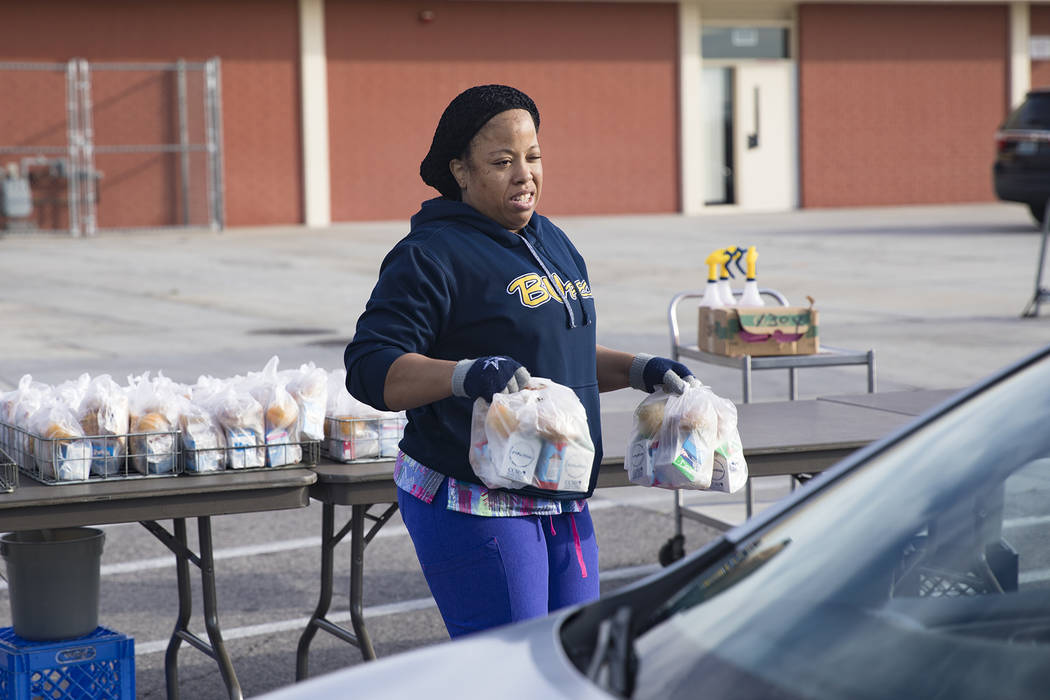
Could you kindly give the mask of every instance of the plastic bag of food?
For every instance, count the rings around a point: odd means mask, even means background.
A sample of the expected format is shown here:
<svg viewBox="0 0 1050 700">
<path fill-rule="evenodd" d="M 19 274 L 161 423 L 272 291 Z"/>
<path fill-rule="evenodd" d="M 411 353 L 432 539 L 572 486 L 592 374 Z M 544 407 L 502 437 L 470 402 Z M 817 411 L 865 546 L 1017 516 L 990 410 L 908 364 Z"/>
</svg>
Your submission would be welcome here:
<svg viewBox="0 0 1050 700">
<path fill-rule="evenodd" d="M 348 462 L 377 459 L 382 455 L 381 443 L 383 435 L 383 419 L 386 414 L 354 398 L 345 388 L 345 370 L 335 370 L 328 374 L 328 397 L 325 424 L 325 451 L 329 458 L 341 462 Z"/>
<path fill-rule="evenodd" d="M 552 491 L 582 492 L 587 490 L 595 452 L 589 433 L 586 411 L 576 395 L 571 389 L 544 378 L 533 377 L 522 390 L 508 394 L 495 394 L 491 403 L 479 398 L 475 401 L 472 415 L 471 444 L 468 457 L 474 472 L 485 485 L 491 488 L 518 488 L 529 486 Z"/>
<path fill-rule="evenodd" d="M 5 449 L 21 468 L 31 471 L 35 469 L 35 458 L 34 441 L 29 425 L 30 417 L 40 409 L 51 391 L 48 385 L 33 380 L 31 375 L 25 374 L 20 379 L 17 387 L 5 399 L 6 415 L 3 419 L 5 423 L 2 437 Z"/>
<path fill-rule="evenodd" d="M 737 425 L 737 410 L 733 402 L 712 393 L 715 408 L 718 415 L 718 431 L 713 459 L 713 472 L 710 490 L 730 493 L 734 493 L 745 485 L 748 477 L 748 470 Z"/>
<path fill-rule="evenodd" d="M 302 451 L 298 438 L 299 405 L 286 389 L 287 378 L 278 377 L 277 366 L 280 359 L 274 355 L 260 373 L 249 375 L 246 381 L 247 389 L 262 406 L 264 411 L 264 437 L 266 445 L 266 464 L 271 467 L 297 464 L 302 461 Z"/>
<path fill-rule="evenodd" d="M 77 414 L 84 435 L 89 438 L 92 446 L 91 474 L 108 476 L 120 473 L 125 467 L 128 433 L 130 429 L 129 401 L 126 393 L 110 376 L 103 374 L 92 379 L 86 389 Z"/>
<path fill-rule="evenodd" d="M 635 410 L 632 435 L 626 451 L 625 468 L 632 483 L 670 489 L 735 491 L 744 483 L 740 481 L 741 469 L 746 482 L 746 468 L 736 427 L 736 410 L 732 403 L 718 396 L 698 381 L 692 381 L 682 395 L 668 394 L 661 388 L 646 397 Z M 716 464 L 719 476 L 715 480 Z"/>
<path fill-rule="evenodd" d="M 328 376 L 326 370 L 317 367 L 312 363 L 305 363 L 297 370 L 292 370 L 280 373 L 287 378 L 286 388 L 299 407 L 299 417 L 296 430 L 296 441 L 319 441 L 324 439 L 324 425 L 328 396 Z"/>
<path fill-rule="evenodd" d="M 218 421 L 223 428 L 227 448 L 228 466 L 232 469 L 239 469 L 264 467 L 266 463 L 264 410 L 262 405 L 247 391 L 236 387 L 231 383 L 210 396 L 206 407 Z"/>
<path fill-rule="evenodd" d="M 29 431 L 35 436 L 34 451 L 36 470 L 45 481 L 81 481 L 89 478 L 92 459 L 92 444 L 85 439 L 78 420 L 71 409 L 58 398 L 51 396 L 45 400 L 41 407 L 28 418 Z"/>
<path fill-rule="evenodd" d="M 225 469 L 227 461 L 226 444 L 223 428 L 211 413 L 202 405 L 184 398 L 179 401 L 179 416 L 180 438 L 186 472 L 199 473 L 221 471 Z"/>
<path fill-rule="evenodd" d="M 133 469 L 141 474 L 150 475 L 174 473 L 177 465 L 178 397 L 184 395 L 186 390 L 161 374 L 152 379 L 147 372 L 138 377 L 129 377 L 127 392 L 129 403 L 129 432 L 128 453 Z"/>
</svg>

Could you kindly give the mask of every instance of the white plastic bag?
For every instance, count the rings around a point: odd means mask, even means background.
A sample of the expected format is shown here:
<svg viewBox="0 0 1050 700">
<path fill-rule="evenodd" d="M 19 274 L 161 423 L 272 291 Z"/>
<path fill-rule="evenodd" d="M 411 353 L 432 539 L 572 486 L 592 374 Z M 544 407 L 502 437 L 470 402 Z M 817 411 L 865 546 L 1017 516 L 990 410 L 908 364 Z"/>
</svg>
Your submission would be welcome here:
<svg viewBox="0 0 1050 700">
<path fill-rule="evenodd" d="M 479 398 L 474 403 L 472 418 L 471 443 L 468 458 L 475 473 L 488 488 L 518 488 L 529 486 L 552 491 L 584 492 L 588 489 L 595 451 L 588 428 L 586 411 L 576 395 L 571 389 L 544 378 L 532 377 L 523 390 L 508 394 L 495 394 L 491 403 Z"/>
<path fill-rule="evenodd" d="M 83 432 L 72 410 L 55 396 L 50 396 L 28 420 L 29 430 L 34 436 L 36 467 L 40 476 L 49 481 L 82 481 L 89 477 L 92 458 L 92 448 L 90 442 L 84 439 Z"/>
<path fill-rule="evenodd" d="M 302 452 L 298 437 L 299 405 L 286 389 L 287 377 L 279 377 L 277 370 L 279 360 L 277 356 L 273 356 L 260 373 L 249 375 L 245 383 L 249 391 L 263 407 L 264 415 L 264 434 L 266 445 L 266 464 L 272 467 L 296 464 L 302 462 Z"/>
<path fill-rule="evenodd" d="M 232 469 L 240 469 L 265 467 L 266 461 L 264 434 L 264 408 L 249 392 L 228 384 L 224 388 L 211 395 L 206 407 L 223 427 L 227 448 L 228 466 Z"/>
<path fill-rule="evenodd" d="M 734 492 L 746 482 L 747 472 L 736 424 L 735 406 L 698 382 L 691 382 L 682 395 L 666 394 L 662 388 L 645 397 L 634 413 L 634 428 L 626 450 L 625 468 L 632 483 L 670 489 L 712 490 Z"/>
<path fill-rule="evenodd" d="M 178 397 L 186 390 L 161 374 L 151 379 L 148 372 L 138 377 L 129 377 L 128 395 L 129 403 L 129 435 L 128 454 L 133 468 L 141 474 L 154 475 L 172 473 L 177 467 Z"/>
<path fill-rule="evenodd" d="M 298 405 L 299 411 L 296 441 L 319 441 L 324 439 L 324 423 L 328 394 L 328 376 L 326 370 L 316 367 L 312 362 L 301 365 L 299 369 L 280 373 L 287 378 L 286 388 Z"/>
<path fill-rule="evenodd" d="M 204 406 L 187 399 L 182 399 L 179 403 L 179 415 L 180 437 L 186 471 L 194 473 L 216 472 L 224 470 L 227 462 L 226 443 L 223 428 L 210 412 Z"/>
<path fill-rule="evenodd" d="M 382 456 L 396 456 L 396 444 L 400 439 L 399 435 L 384 434 L 384 424 L 395 415 L 379 411 L 355 399 L 345 388 L 345 370 L 333 370 L 328 377 L 328 397 L 325 422 L 325 451 L 329 458 L 342 462 L 349 462 L 378 459 Z M 384 455 L 383 445 L 389 450 L 393 439 L 394 454 Z"/>
<path fill-rule="evenodd" d="M 727 399 L 712 394 L 718 418 L 718 433 L 714 453 L 712 482 L 709 490 L 734 493 L 745 485 L 748 477 L 748 471 L 737 426 L 737 410 L 735 405 Z"/>
<path fill-rule="evenodd" d="M 127 394 L 110 376 L 103 374 L 92 379 L 86 389 L 77 414 L 83 433 L 91 440 L 92 450 L 91 474 L 108 476 L 120 473 L 124 467 L 127 447 L 127 437 L 130 427 L 129 400 Z"/>
</svg>

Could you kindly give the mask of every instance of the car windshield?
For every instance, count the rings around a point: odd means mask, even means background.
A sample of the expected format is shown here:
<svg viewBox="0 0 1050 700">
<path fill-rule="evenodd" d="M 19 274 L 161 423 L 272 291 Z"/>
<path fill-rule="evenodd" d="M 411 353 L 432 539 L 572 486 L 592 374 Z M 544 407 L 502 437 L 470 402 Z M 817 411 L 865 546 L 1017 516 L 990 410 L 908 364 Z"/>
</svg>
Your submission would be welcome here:
<svg viewBox="0 0 1050 700">
<path fill-rule="evenodd" d="M 1050 358 L 1044 356 L 829 484 L 703 571 L 639 623 L 634 698 L 935 698 L 1046 697 L 1050 680 Z"/>
<path fill-rule="evenodd" d="M 1031 129 L 1050 129 L 1050 93 L 1038 93 L 1029 95 L 1025 101 L 1010 116 L 1005 125 L 1006 129 L 1022 130 Z"/>
</svg>

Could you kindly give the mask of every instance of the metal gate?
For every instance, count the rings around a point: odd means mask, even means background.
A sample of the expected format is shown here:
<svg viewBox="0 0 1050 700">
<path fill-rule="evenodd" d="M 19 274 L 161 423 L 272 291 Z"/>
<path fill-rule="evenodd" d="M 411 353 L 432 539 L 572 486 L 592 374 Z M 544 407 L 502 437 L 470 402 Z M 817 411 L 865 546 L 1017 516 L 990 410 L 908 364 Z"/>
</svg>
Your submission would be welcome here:
<svg viewBox="0 0 1050 700">
<path fill-rule="evenodd" d="M 4 109 L 0 111 L 0 231 L 67 231 L 75 236 L 92 235 L 99 230 L 204 227 L 219 231 L 225 226 L 224 203 L 220 60 L 216 57 L 203 62 L 141 63 L 92 63 L 79 57 L 64 63 L 0 63 L 0 93 L 5 95 Z"/>
</svg>

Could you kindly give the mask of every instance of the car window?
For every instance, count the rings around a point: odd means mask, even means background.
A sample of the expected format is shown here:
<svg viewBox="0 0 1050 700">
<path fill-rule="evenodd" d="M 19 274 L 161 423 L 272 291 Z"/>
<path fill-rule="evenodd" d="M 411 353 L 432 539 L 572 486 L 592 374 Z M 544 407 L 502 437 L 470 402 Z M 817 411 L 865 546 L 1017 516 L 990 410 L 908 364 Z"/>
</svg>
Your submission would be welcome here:
<svg viewBox="0 0 1050 700">
<path fill-rule="evenodd" d="M 1006 129 L 1050 129 L 1050 93 L 1029 95 L 1026 99 L 1009 117 L 1004 125 Z"/>
<path fill-rule="evenodd" d="M 742 697 L 809 698 L 931 698 L 1045 697 L 1050 682 L 1050 515 L 1050 360 L 1045 358 L 891 446 L 864 465 L 834 481 L 703 572 L 642 623 L 635 647 L 640 661 L 633 698 Z"/>
</svg>

